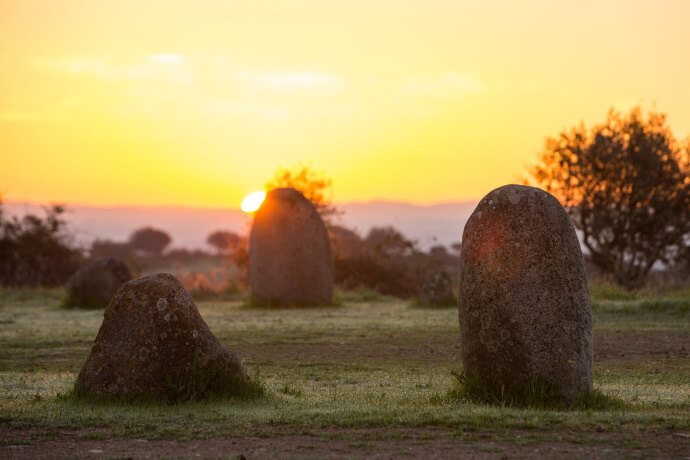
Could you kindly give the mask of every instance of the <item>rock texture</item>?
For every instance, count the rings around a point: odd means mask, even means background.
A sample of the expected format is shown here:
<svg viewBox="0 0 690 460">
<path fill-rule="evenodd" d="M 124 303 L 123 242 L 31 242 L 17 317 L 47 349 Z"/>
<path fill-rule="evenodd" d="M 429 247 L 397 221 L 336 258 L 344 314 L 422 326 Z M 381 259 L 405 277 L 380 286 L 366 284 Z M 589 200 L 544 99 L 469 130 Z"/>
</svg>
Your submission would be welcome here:
<svg viewBox="0 0 690 460">
<path fill-rule="evenodd" d="M 459 315 L 464 369 L 467 376 L 478 380 L 486 391 L 497 395 L 502 391 L 518 395 L 528 391 L 531 386 L 544 388 L 553 395 L 567 400 L 592 389 L 592 319 L 587 281 L 581 249 L 573 227 L 564 209 L 553 196 L 538 188 L 508 184 L 491 192 L 482 199 L 466 224 L 462 240 L 459 293 Z"/>
<path fill-rule="evenodd" d="M 281 306 L 300 305 L 326 305 L 331 303 L 333 290 L 333 274 L 331 250 L 327 231 L 323 222 L 312 203 L 296 190 L 291 188 L 278 188 L 268 193 L 262 205 L 256 213 L 250 236 L 249 249 L 250 272 L 252 295 L 258 302 Z"/>
<path fill-rule="evenodd" d="M 161 399 L 172 401 L 203 398 L 215 395 L 228 395 L 240 393 L 247 382 L 246 373 L 238 356 L 221 345 L 201 317 L 193 300 L 178 279 L 168 274 L 157 274 L 128 282 L 118 290 L 105 312 L 103 322 L 89 356 L 77 377 L 75 388 L 77 394 L 134 399 Z"/>
<path fill-rule="evenodd" d="M 441 271 L 430 274 L 426 279 L 422 286 L 419 298 L 421 305 L 438 306 L 451 306 L 455 304 L 456 300 L 452 290 L 452 282 L 450 277 L 446 272 Z"/>
<path fill-rule="evenodd" d="M 132 279 L 132 275 L 126 263 L 120 259 L 110 257 L 96 260 L 79 269 L 70 279 L 67 284 L 67 296 L 63 304 L 68 307 L 105 309 L 115 293 L 124 283 Z"/>
</svg>

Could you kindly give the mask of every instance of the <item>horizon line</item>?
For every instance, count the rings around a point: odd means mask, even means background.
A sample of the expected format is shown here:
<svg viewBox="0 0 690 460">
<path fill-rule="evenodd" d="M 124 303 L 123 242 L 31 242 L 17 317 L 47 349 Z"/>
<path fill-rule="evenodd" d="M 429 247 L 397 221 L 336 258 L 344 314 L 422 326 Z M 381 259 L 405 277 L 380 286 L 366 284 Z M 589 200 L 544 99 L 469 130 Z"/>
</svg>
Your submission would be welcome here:
<svg viewBox="0 0 690 460">
<path fill-rule="evenodd" d="M 11 199 L 0 201 L 0 205 L 5 204 L 23 205 L 40 206 L 38 207 L 59 205 L 67 208 L 74 207 L 101 209 L 149 209 L 153 208 L 162 209 L 182 209 L 214 211 L 231 210 L 243 213 L 239 205 L 235 207 L 218 207 L 166 204 L 97 204 L 81 202 L 77 202 L 67 203 L 59 200 L 44 202 L 32 200 Z M 377 204 L 398 204 L 424 208 L 448 205 L 465 204 L 475 204 L 481 200 L 481 198 L 477 198 L 452 201 L 440 201 L 428 203 L 429 204 L 402 200 L 395 200 L 380 198 L 375 198 L 368 200 L 358 200 L 332 203 L 333 206 L 343 206 Z"/>
</svg>

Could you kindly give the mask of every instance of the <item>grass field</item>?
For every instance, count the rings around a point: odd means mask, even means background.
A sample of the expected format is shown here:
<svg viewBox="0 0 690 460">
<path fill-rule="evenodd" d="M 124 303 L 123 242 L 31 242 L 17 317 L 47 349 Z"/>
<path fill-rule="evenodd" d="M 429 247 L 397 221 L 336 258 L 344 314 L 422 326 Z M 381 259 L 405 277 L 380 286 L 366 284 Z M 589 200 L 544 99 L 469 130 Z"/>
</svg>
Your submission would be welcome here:
<svg viewBox="0 0 690 460">
<path fill-rule="evenodd" d="M 595 350 L 595 386 L 617 403 L 586 410 L 551 410 L 492 406 L 454 400 L 448 396 L 455 380 L 451 372 L 461 370 L 457 310 L 414 307 L 405 301 L 366 294 L 341 294 L 341 306 L 319 309 L 264 310 L 245 307 L 241 301 L 203 301 L 197 303 L 204 318 L 222 343 L 243 357 L 251 376 L 263 382 L 268 395 L 252 401 L 222 400 L 171 405 L 94 404 L 67 397 L 78 371 L 87 356 L 102 320 L 102 311 L 60 310 L 61 290 L 0 291 L 0 457 L 93 456 L 112 458 L 147 456 L 224 456 L 312 458 L 334 457 L 417 456 L 426 458 L 471 455 L 478 457 L 690 457 L 690 291 L 626 293 L 604 287 L 593 291 Z"/>
</svg>

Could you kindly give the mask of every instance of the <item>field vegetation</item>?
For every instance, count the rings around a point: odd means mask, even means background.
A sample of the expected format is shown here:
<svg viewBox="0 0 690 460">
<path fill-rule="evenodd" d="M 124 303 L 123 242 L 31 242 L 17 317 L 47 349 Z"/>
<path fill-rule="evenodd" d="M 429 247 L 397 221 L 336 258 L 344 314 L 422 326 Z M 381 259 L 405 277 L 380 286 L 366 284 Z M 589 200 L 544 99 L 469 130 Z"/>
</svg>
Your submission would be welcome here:
<svg viewBox="0 0 690 460">
<path fill-rule="evenodd" d="M 462 370 L 456 309 L 414 307 L 410 302 L 365 291 L 339 293 L 339 305 L 327 308 L 261 309 L 248 307 L 242 299 L 198 301 L 200 312 L 221 342 L 244 358 L 249 374 L 265 388 L 265 395 L 247 399 L 208 400 L 171 405 L 156 403 L 100 403 L 79 400 L 70 394 L 77 373 L 85 360 L 102 320 L 102 312 L 59 309 L 63 293 L 60 289 L 0 290 L 0 456 L 30 456 L 51 451 L 68 455 L 86 455 L 90 449 L 112 456 L 165 455 L 225 455 L 309 457 L 395 455 L 410 454 L 429 457 L 468 454 L 483 456 L 514 454 L 522 456 L 600 456 L 609 455 L 678 456 L 690 452 L 690 289 L 628 291 L 605 283 L 592 286 L 595 342 L 595 386 L 603 398 L 575 409 L 491 405 L 464 400 L 457 390 L 457 376 Z"/>
</svg>

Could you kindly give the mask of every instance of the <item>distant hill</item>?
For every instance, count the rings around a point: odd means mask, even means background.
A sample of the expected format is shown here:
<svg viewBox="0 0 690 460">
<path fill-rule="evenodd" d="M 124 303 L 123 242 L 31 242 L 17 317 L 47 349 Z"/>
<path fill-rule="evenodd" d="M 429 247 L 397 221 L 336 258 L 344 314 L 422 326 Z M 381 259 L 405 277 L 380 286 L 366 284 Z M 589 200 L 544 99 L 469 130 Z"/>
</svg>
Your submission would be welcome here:
<svg viewBox="0 0 690 460">
<path fill-rule="evenodd" d="M 114 207 L 68 206 L 67 218 L 79 242 L 86 245 L 97 238 L 125 241 L 133 230 L 148 225 L 165 230 L 173 239 L 172 247 L 208 248 L 205 242 L 207 235 L 214 230 L 225 229 L 240 232 L 249 230 L 251 218 L 237 209 L 215 209 L 172 207 Z M 449 245 L 460 240 L 464 226 L 477 202 L 447 203 L 423 206 L 400 202 L 374 201 L 357 203 L 336 204 L 344 213 L 339 219 L 340 224 L 355 229 L 363 236 L 371 227 L 391 225 L 400 231 L 407 237 L 418 241 L 420 247 L 427 249 L 435 244 Z M 2 205 L 10 215 L 39 214 L 43 211 L 40 205 L 29 203 L 7 202 Z"/>
</svg>

